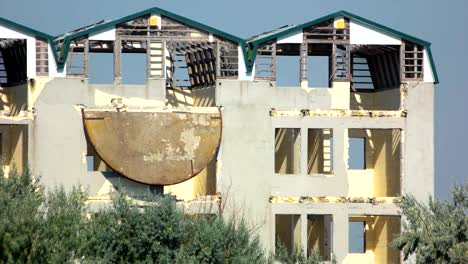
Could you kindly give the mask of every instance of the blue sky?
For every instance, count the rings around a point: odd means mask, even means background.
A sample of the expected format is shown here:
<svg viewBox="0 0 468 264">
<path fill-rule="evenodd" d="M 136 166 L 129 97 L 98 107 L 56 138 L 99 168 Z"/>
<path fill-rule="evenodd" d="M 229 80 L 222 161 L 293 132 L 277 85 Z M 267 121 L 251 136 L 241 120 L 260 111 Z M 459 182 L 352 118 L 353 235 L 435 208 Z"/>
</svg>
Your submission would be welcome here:
<svg viewBox="0 0 468 264">
<path fill-rule="evenodd" d="M 440 82 L 436 89 L 435 98 L 435 148 L 436 196 L 446 199 L 449 195 L 450 185 L 454 182 L 468 182 L 468 172 L 466 166 L 468 162 L 468 50 L 466 46 L 468 39 L 466 32 L 466 11 L 468 11 L 468 0 L 437 1 L 431 0 L 398 0 L 386 1 L 364 0 L 333 0 L 319 1 L 313 0 L 283 1 L 271 0 L 251 1 L 240 0 L 232 1 L 198 0 L 146 1 L 142 0 L 126 1 L 82 0 L 76 1 L 54 0 L 0 0 L 0 16 L 50 34 L 55 35 L 96 22 L 102 19 L 113 19 L 156 6 L 201 22 L 238 36 L 245 37 L 285 25 L 305 22 L 339 10 L 345 10 L 428 41 L 432 43 L 432 50 L 438 71 Z"/>
</svg>

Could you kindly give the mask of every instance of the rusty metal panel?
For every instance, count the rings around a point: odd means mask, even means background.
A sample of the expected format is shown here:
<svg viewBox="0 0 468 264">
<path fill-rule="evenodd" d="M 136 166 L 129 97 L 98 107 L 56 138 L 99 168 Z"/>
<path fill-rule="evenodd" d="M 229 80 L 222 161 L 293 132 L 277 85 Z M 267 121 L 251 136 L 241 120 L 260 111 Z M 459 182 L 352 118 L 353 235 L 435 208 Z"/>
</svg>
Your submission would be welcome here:
<svg viewBox="0 0 468 264">
<path fill-rule="evenodd" d="M 143 183 L 154 185 L 169 185 L 179 183 L 189 179 L 202 171 L 215 156 L 220 142 L 222 125 L 221 114 L 217 109 L 204 108 L 207 110 L 193 110 L 185 112 L 167 111 L 137 112 L 118 112 L 114 110 L 101 110 L 83 109 L 82 113 L 84 124 L 88 139 L 104 162 L 115 171 L 130 179 Z"/>
</svg>

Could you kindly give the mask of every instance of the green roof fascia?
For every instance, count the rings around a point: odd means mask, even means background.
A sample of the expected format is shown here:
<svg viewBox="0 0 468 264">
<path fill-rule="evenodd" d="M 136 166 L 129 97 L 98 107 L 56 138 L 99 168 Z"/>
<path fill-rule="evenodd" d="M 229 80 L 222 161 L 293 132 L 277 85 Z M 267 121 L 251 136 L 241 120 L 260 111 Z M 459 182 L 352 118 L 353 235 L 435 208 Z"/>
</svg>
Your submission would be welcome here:
<svg viewBox="0 0 468 264">
<path fill-rule="evenodd" d="M 44 39 L 49 40 L 53 39 L 54 37 L 50 35 L 31 28 L 17 23 L 7 19 L 0 17 L 0 24 L 3 24 L 15 29 L 28 33 L 32 35 L 37 36 Z"/>
<path fill-rule="evenodd" d="M 420 45 L 423 45 L 426 49 L 434 77 L 434 81 L 436 84 L 439 83 L 438 76 L 435 65 L 430 48 L 431 43 L 407 34 L 372 21 L 348 12 L 343 10 L 327 15 L 306 23 L 301 24 L 286 30 L 252 41 L 247 41 L 249 48 L 249 57 L 247 57 L 248 63 L 246 67 L 249 74 L 252 71 L 256 56 L 258 45 L 271 40 L 286 36 L 296 31 L 325 21 L 335 17 L 342 16 L 354 19 L 360 22 L 383 31 L 398 38 L 402 38 L 416 43 Z"/>
<path fill-rule="evenodd" d="M 256 40 L 248 42 L 247 43 L 249 47 L 249 56 L 247 59 L 248 63 L 247 67 L 247 71 L 249 74 L 252 70 L 256 58 L 258 46 L 261 44 L 271 40 L 286 36 L 296 31 L 312 25 L 320 23 L 340 15 L 340 12 L 336 12 L 323 17 L 322 17 L 306 23 L 295 26 L 283 31 L 273 34 L 267 36 L 263 38 L 260 38 Z"/>
<path fill-rule="evenodd" d="M 87 35 L 104 30 L 114 27 L 118 24 L 137 18 L 150 13 L 157 13 L 174 19 L 192 26 L 197 27 L 206 31 L 238 43 L 243 44 L 245 43 L 245 40 L 233 35 L 187 18 L 170 12 L 156 7 L 152 7 L 154 8 L 147 9 L 134 14 L 123 17 L 119 19 L 113 20 L 70 35 L 65 35 L 64 40 L 63 47 L 61 51 L 61 60 L 56 62 L 59 69 L 63 69 L 65 63 L 67 58 L 69 49 L 70 41 L 73 39 Z"/>
<path fill-rule="evenodd" d="M 58 56 L 55 45 L 54 44 L 54 40 L 55 38 L 51 35 L 45 33 L 17 23 L 7 19 L 0 17 L 0 23 L 17 30 L 22 31 L 27 33 L 44 39 L 47 40 L 52 50 L 52 53 L 56 62 L 58 62 Z"/>
</svg>

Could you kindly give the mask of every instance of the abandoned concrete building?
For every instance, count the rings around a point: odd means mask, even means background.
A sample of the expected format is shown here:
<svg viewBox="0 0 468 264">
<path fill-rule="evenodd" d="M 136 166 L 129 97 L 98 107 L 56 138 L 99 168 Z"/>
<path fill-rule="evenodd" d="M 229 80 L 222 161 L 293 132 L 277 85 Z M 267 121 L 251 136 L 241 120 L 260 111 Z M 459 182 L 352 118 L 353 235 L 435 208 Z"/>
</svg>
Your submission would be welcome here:
<svg viewBox="0 0 468 264">
<path fill-rule="evenodd" d="M 172 193 L 189 213 L 215 214 L 222 210 L 225 217 L 242 217 L 255 227 L 265 248 L 272 249 L 279 240 L 291 251 L 301 247 L 307 255 L 317 249 L 325 260 L 335 259 L 341 263 L 401 263 L 400 253 L 389 247 L 389 243 L 401 229 L 401 220 L 396 204 L 402 195 L 409 193 L 422 200 L 433 194 L 434 176 L 433 95 L 438 79 L 430 49 L 430 43 L 344 11 L 340 11 L 303 24 L 283 27 L 245 39 L 158 8 L 153 8 L 115 20 L 99 22 L 58 36 L 52 36 L 0 17 L 0 149 L 6 172 L 15 164 L 20 171 L 27 166 L 48 187 L 62 185 L 67 188 L 79 184 L 88 190 L 90 207 L 109 202 L 109 193 L 124 188 L 132 199 L 142 202 L 148 193 Z M 130 72 L 137 72 L 141 82 L 136 84 L 127 78 Z"/>
</svg>

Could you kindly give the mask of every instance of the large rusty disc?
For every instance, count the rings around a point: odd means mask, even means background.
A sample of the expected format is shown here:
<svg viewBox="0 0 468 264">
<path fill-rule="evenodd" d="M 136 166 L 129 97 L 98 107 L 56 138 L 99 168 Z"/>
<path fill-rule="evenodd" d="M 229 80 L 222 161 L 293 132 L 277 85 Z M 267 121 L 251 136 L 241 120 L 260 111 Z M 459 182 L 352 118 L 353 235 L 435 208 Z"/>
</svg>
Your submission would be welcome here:
<svg viewBox="0 0 468 264">
<path fill-rule="evenodd" d="M 86 132 L 89 140 L 96 152 L 107 165 L 117 172 L 130 179 L 143 183 L 154 185 L 169 185 L 179 183 L 189 179 L 203 170 L 216 154 L 221 139 L 221 114 L 217 109 L 209 108 L 199 109 L 186 112 L 166 111 L 138 112 L 122 112 L 84 109 L 82 113 Z"/>
</svg>

